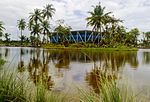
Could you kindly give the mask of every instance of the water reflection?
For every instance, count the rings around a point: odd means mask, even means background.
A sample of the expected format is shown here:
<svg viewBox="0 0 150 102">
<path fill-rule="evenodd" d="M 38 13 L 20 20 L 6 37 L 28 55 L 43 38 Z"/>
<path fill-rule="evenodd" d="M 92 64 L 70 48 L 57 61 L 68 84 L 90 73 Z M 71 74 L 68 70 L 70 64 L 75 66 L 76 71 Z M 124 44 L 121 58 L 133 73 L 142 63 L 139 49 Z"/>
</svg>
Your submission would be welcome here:
<svg viewBox="0 0 150 102">
<path fill-rule="evenodd" d="M 36 85 L 38 83 L 42 83 L 45 87 L 46 88 L 49 90 L 51 90 L 51 89 L 54 84 L 51 77 L 48 73 L 49 71 L 48 64 L 48 60 L 47 58 L 49 57 L 45 57 L 44 52 L 43 50 L 43 54 L 42 58 L 43 56 L 43 60 L 42 62 L 40 56 L 41 50 L 34 50 L 30 52 L 34 52 L 29 54 L 32 54 L 30 55 L 30 59 L 27 67 L 29 74 L 30 80 L 32 80 L 35 84 Z"/>
<path fill-rule="evenodd" d="M 20 48 L 20 62 L 19 60 L 18 65 L 17 69 L 18 67 L 18 72 L 22 73 L 23 72 L 25 71 L 25 67 L 24 62 L 22 58 L 25 53 L 24 49 L 22 48 Z"/>
<path fill-rule="evenodd" d="M 125 52 L 127 51 L 123 52 L 119 52 L 120 51 L 116 52 L 98 52 L 92 53 L 94 52 L 89 52 L 85 55 L 88 55 L 89 58 L 93 60 L 93 62 L 99 61 L 100 62 L 100 66 L 107 68 L 111 68 L 113 70 L 118 70 L 126 64 L 129 63 L 127 64 L 131 65 L 131 67 L 137 68 L 138 66 L 138 62 L 139 64 L 137 57 L 137 52 Z"/>
<path fill-rule="evenodd" d="M 69 69 L 70 60 L 69 53 L 67 51 L 63 51 L 59 53 L 58 53 L 56 58 L 57 62 L 55 63 L 55 67 L 58 68 L 65 68 Z"/>
<path fill-rule="evenodd" d="M 86 83 L 94 89 L 97 94 L 98 92 L 98 83 L 103 83 L 98 80 L 100 76 L 106 77 L 110 79 L 110 80 L 114 79 L 116 80 L 122 77 L 118 77 L 126 64 L 132 66 L 130 67 L 135 69 L 138 67 L 139 63 L 137 57 L 137 52 L 102 52 L 84 51 L 76 50 L 78 51 L 64 50 L 47 50 L 32 48 L 17 48 L 15 49 L 15 53 L 19 54 L 19 58 L 17 61 L 17 69 L 18 73 L 26 73 L 28 76 L 30 81 L 37 85 L 39 82 L 43 84 L 48 90 L 52 90 L 55 86 L 58 80 L 65 78 L 69 80 L 69 81 L 65 82 L 67 83 L 70 81 L 72 81 L 76 83 L 77 80 L 75 80 L 74 76 L 78 76 L 76 77 L 80 79 L 77 81 L 81 81 L 82 84 Z M 5 57 L 9 57 L 9 53 L 10 53 L 9 49 L 8 49 L 4 48 L 4 53 Z M 148 58 L 144 57 L 146 58 L 144 60 L 145 62 L 149 62 Z M 148 53 L 147 55 L 143 53 L 145 55 L 143 56 L 148 56 Z M 84 71 L 83 68 L 87 68 Z M 94 63 L 94 67 L 92 67 L 93 65 Z M 90 66 L 88 69 L 88 65 Z M 12 52 L 13 50 L 10 49 Z M 88 70 L 87 72 L 85 71 Z M 82 77 L 84 78 L 79 78 Z"/>
<path fill-rule="evenodd" d="M 108 52 L 106 53 L 99 53 L 100 61 L 100 63 L 98 64 L 94 63 L 94 66 L 90 72 L 86 73 L 85 81 L 89 84 L 88 85 L 92 87 L 96 93 L 99 93 L 100 90 L 99 90 L 101 86 L 101 84 L 105 82 L 106 81 L 102 79 L 105 78 L 109 80 L 109 81 L 119 79 L 117 78 L 121 78 L 119 74 L 119 71 L 121 71 L 123 67 L 124 67 L 126 63 L 130 64 L 133 68 L 137 68 L 138 65 L 137 52 L 123 52 L 125 53 L 119 52 Z"/>
<path fill-rule="evenodd" d="M 106 82 L 106 78 L 108 82 L 109 81 L 116 80 L 118 77 L 118 73 L 113 72 L 112 70 L 107 70 L 105 67 L 103 71 L 103 68 L 96 66 L 90 71 L 92 72 L 86 73 L 85 81 L 86 79 L 86 81 L 89 85 L 90 86 L 93 88 L 96 93 L 99 93 L 100 91 L 100 89 L 103 83 L 104 84 Z"/>
<path fill-rule="evenodd" d="M 143 52 L 143 63 L 145 64 L 149 64 L 150 62 L 150 52 Z"/>
<path fill-rule="evenodd" d="M 5 48 L 5 52 L 4 56 L 7 58 L 9 54 L 10 50 L 9 48 Z"/>
</svg>

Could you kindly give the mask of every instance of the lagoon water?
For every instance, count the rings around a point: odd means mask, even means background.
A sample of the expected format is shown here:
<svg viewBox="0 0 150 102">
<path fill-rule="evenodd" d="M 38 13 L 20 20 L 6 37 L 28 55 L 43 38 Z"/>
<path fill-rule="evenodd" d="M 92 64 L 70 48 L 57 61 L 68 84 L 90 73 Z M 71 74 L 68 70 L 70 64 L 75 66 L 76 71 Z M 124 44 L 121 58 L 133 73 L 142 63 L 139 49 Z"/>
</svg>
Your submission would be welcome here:
<svg viewBox="0 0 150 102">
<path fill-rule="evenodd" d="M 99 72 L 103 74 L 103 73 L 107 73 L 107 75 L 112 75 L 114 76 L 116 80 L 127 80 L 127 83 L 133 86 L 136 90 L 140 91 L 145 90 L 150 87 L 150 50 L 148 49 L 139 49 L 139 51 L 91 51 L 69 50 L 51 50 L 36 48 L 25 48 L 5 47 L 1 47 L 0 50 L 0 56 L 6 60 L 8 62 L 4 65 L 4 69 L 12 71 L 17 73 L 19 77 L 24 76 L 28 79 L 29 82 L 36 86 L 37 82 L 42 82 L 46 89 L 58 92 L 64 92 L 77 89 L 78 86 L 81 86 L 85 88 L 90 88 L 94 90 L 96 92 L 98 92 L 97 87 L 97 80 L 96 73 Z"/>
</svg>

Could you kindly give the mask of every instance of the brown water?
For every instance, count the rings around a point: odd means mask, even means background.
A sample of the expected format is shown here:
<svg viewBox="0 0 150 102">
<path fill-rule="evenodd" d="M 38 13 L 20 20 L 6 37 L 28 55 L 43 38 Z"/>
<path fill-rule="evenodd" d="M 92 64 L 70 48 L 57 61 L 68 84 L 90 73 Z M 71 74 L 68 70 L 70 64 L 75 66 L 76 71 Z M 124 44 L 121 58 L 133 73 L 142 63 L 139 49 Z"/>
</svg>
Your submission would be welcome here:
<svg viewBox="0 0 150 102">
<path fill-rule="evenodd" d="M 145 50 L 141 49 L 138 51 L 89 51 L 85 52 L 81 51 L 63 50 L 50 50 L 35 48 L 21 48 L 1 47 L 0 50 L 0 56 L 2 56 L 7 62 L 4 67 L 6 70 L 15 71 L 18 73 L 18 76 L 26 76 L 29 81 L 35 85 L 38 83 L 36 82 L 42 82 L 48 90 L 57 91 L 55 92 L 60 92 L 77 89 L 76 88 L 76 86 L 82 86 L 85 88 L 93 88 L 97 93 L 97 82 L 96 78 L 95 73 L 99 72 L 103 73 L 102 74 L 107 72 L 107 75 L 112 75 L 118 80 L 123 80 L 125 79 L 137 89 L 142 89 L 149 88 L 150 86 L 150 50 L 146 49 Z"/>
</svg>

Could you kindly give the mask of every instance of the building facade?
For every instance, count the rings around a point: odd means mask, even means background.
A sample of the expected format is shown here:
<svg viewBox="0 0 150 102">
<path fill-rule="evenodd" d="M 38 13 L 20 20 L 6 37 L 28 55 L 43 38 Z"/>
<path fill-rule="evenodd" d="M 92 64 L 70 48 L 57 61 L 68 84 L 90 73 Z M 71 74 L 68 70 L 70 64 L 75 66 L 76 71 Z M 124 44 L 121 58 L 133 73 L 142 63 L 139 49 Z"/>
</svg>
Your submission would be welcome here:
<svg viewBox="0 0 150 102">
<path fill-rule="evenodd" d="M 100 34 L 93 31 L 87 30 L 80 30 L 76 31 L 71 31 L 70 34 L 66 34 L 66 37 L 65 35 L 64 40 L 69 42 L 72 43 L 84 42 L 84 43 L 88 42 L 89 43 L 94 43 L 92 42 L 97 43 L 98 43 L 101 37 L 100 38 Z M 53 33 L 53 35 L 50 40 L 51 40 L 52 43 L 60 43 L 61 38 L 60 37 L 58 33 Z"/>
</svg>

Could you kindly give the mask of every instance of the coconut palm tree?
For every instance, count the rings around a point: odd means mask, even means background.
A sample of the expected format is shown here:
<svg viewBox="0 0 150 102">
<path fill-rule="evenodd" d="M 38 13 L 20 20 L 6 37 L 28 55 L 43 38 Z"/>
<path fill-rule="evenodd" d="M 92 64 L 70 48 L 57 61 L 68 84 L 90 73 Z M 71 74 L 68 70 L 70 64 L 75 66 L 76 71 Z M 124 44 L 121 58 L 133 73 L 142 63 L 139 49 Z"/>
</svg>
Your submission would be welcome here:
<svg viewBox="0 0 150 102">
<path fill-rule="evenodd" d="M 132 46 L 136 47 L 137 46 L 138 38 L 139 34 L 140 36 L 140 30 L 139 32 L 138 28 L 135 28 L 131 29 L 128 33 L 127 31 L 125 42 L 126 40 L 126 44 L 130 44 Z"/>
<path fill-rule="evenodd" d="M 20 31 L 21 37 L 22 38 L 22 31 L 25 30 L 26 26 L 26 24 L 25 19 L 20 19 L 19 21 L 18 19 L 17 25 Z M 22 39 L 21 40 L 21 45 L 22 43 Z"/>
<path fill-rule="evenodd" d="M 38 46 L 40 41 L 40 36 L 42 29 L 40 24 L 37 24 L 33 25 L 33 27 L 31 33 L 34 37 L 33 41 L 34 45 L 35 47 L 35 45 Z"/>
<path fill-rule="evenodd" d="M 7 33 L 4 34 L 5 40 L 7 42 L 11 41 L 10 40 L 9 36 L 11 35 Z"/>
<path fill-rule="evenodd" d="M 103 19 L 106 19 L 104 21 L 104 25 L 103 29 L 104 33 L 103 34 L 103 38 L 102 36 L 103 40 L 104 40 L 108 43 L 111 44 L 109 43 L 113 44 L 112 41 L 116 43 L 117 41 L 121 42 L 119 41 L 123 41 L 119 38 L 123 35 L 124 32 L 125 34 L 124 29 L 123 27 L 118 24 L 123 21 L 119 19 L 118 19 L 113 16 L 111 17 L 112 16 L 107 16 Z M 120 40 L 117 40 L 118 39 Z"/>
<path fill-rule="evenodd" d="M 48 41 L 48 37 L 51 35 L 49 29 L 47 28 L 50 28 L 50 25 L 48 21 L 51 17 L 52 20 L 52 17 L 55 12 L 55 7 L 54 9 L 52 4 L 46 4 L 48 5 L 44 6 L 44 9 L 42 11 L 43 20 L 44 19 L 46 20 L 42 22 L 43 30 L 44 37 L 43 37 L 45 40 L 45 35 L 47 35 L 47 43 Z M 45 29 L 45 30 L 44 31 L 44 29 Z"/>
<path fill-rule="evenodd" d="M 36 9 L 35 8 L 34 13 L 30 13 L 29 20 L 29 21 L 33 23 L 38 24 L 39 21 L 42 22 L 42 13 L 40 9 Z"/>
<path fill-rule="evenodd" d="M 57 33 L 60 37 L 60 42 L 66 46 L 68 46 L 68 42 L 69 44 L 68 40 L 66 43 L 66 38 L 69 36 L 71 28 L 70 26 L 65 26 L 60 24 L 54 29 L 55 33 L 56 31 Z"/>
<path fill-rule="evenodd" d="M 3 32 L 5 29 L 3 25 L 3 23 L 4 22 L 0 21 L 0 39 L 3 35 Z"/>
<path fill-rule="evenodd" d="M 41 24 L 42 28 L 42 32 L 44 36 L 43 37 L 43 42 L 45 38 L 46 41 L 45 35 L 46 36 L 47 34 L 47 43 L 48 41 L 48 34 L 50 34 L 49 27 L 50 29 L 50 25 L 48 21 L 46 20 L 44 20 Z"/>
<path fill-rule="evenodd" d="M 100 3 L 97 5 L 92 7 L 94 7 L 94 10 L 92 11 L 87 12 L 90 14 L 90 17 L 88 17 L 85 19 L 89 22 L 87 22 L 87 26 L 93 26 L 93 30 L 97 32 L 100 32 L 102 38 L 102 28 L 105 18 L 105 17 L 110 16 L 108 15 L 112 12 L 109 12 L 105 13 L 104 10 L 105 12 L 105 7 L 102 7 L 100 4 Z"/>
<path fill-rule="evenodd" d="M 43 16 L 44 20 L 46 18 L 48 21 L 50 17 L 51 19 L 52 17 L 55 12 L 55 7 L 54 9 L 52 4 L 47 4 L 42 11 Z"/>
<path fill-rule="evenodd" d="M 40 9 L 36 9 L 35 8 L 34 13 L 30 13 L 29 20 L 29 24 L 28 25 L 29 29 L 31 32 L 32 39 L 33 38 L 35 38 L 31 40 L 34 42 L 32 42 L 35 46 L 35 42 L 37 46 L 40 38 L 39 34 L 41 33 L 41 24 L 39 24 L 43 21 L 42 14 L 42 13 Z"/>
</svg>

